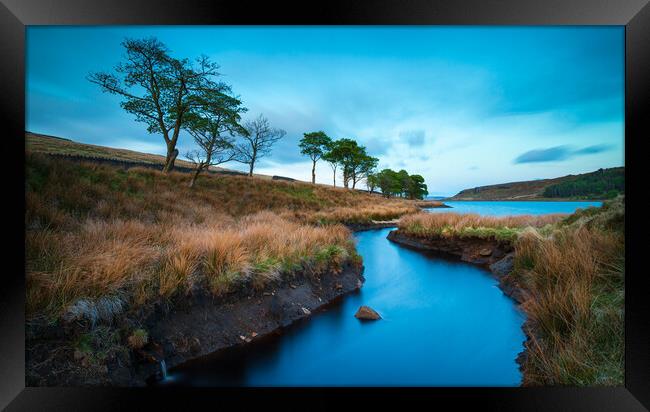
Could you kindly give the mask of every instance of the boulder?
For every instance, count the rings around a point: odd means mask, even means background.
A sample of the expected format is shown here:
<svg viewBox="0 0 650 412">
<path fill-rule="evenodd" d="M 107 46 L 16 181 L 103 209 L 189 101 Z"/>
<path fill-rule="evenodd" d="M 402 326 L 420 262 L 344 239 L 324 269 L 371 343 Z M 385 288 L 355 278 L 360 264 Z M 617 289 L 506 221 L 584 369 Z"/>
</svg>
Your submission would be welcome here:
<svg viewBox="0 0 650 412">
<path fill-rule="evenodd" d="M 488 248 L 484 248 L 479 251 L 479 253 L 480 255 L 486 257 L 491 255 L 492 254 L 492 250 Z"/>
<path fill-rule="evenodd" d="M 376 320 L 381 319 L 381 317 L 376 311 L 371 308 L 367 306 L 361 306 L 358 310 L 354 316 L 359 319 L 364 320 Z"/>
</svg>

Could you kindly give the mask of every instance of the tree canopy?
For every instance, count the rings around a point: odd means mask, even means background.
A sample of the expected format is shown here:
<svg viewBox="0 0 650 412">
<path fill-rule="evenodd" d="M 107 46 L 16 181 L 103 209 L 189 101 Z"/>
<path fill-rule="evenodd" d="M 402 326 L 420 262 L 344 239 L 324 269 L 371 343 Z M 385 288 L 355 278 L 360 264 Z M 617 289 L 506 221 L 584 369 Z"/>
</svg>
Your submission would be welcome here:
<svg viewBox="0 0 650 412">
<path fill-rule="evenodd" d="M 424 179 L 421 175 L 410 175 L 404 169 L 397 172 L 391 169 L 384 169 L 376 174 L 372 175 L 372 179 L 380 189 L 383 195 L 387 197 L 393 196 L 406 197 L 412 199 L 423 199 L 428 193 L 427 186 Z"/>
<path fill-rule="evenodd" d="M 193 63 L 188 59 L 178 59 L 171 57 L 168 48 L 155 38 L 125 39 L 122 43 L 126 53 L 123 61 L 113 68 L 113 73 L 103 72 L 90 73 L 88 81 L 99 85 L 102 91 L 124 97 L 120 107 L 128 112 L 134 114 L 137 121 L 145 123 L 149 133 L 161 134 L 167 146 L 167 153 L 164 171 L 168 173 L 173 167 L 177 154 L 176 145 L 187 114 L 191 109 L 197 94 L 205 90 L 222 90 L 228 87 L 215 79 L 220 75 L 218 71 L 219 66 L 203 55 Z"/>
<path fill-rule="evenodd" d="M 329 136 L 322 131 L 316 131 L 318 132 L 304 133 L 299 145 L 301 150 L 301 154 L 309 156 L 312 161 L 312 183 L 315 183 L 315 169 L 317 161 L 322 158 L 327 151 L 332 141 Z"/>
<path fill-rule="evenodd" d="M 213 166 L 233 160 L 236 154 L 235 149 L 234 137 L 247 131 L 240 125 L 241 114 L 247 111 L 239 99 L 226 93 L 230 91 L 229 87 L 221 91 L 212 89 L 203 90 L 196 98 L 196 103 L 191 111 L 186 116 L 184 127 L 192 137 L 198 149 L 187 152 L 186 157 L 197 165 L 190 184 L 191 188 L 201 171 Z"/>
<path fill-rule="evenodd" d="M 244 126 L 244 130 L 240 135 L 243 141 L 235 146 L 235 160 L 249 165 L 249 176 L 253 176 L 253 173 L 256 162 L 263 157 L 267 156 L 271 152 L 272 146 L 287 134 L 283 129 L 272 128 L 267 118 L 260 114 L 256 119 L 245 122 Z"/>
</svg>

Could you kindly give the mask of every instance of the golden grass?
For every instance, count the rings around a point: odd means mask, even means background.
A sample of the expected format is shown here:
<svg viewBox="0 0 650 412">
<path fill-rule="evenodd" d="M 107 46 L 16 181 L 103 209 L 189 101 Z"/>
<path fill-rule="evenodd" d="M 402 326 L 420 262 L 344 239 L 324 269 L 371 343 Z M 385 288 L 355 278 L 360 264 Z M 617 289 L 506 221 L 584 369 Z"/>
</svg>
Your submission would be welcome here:
<svg viewBox="0 0 650 412">
<path fill-rule="evenodd" d="M 406 216 L 400 219 L 399 229 L 407 234 L 418 237 L 469 237 L 492 238 L 499 240 L 514 240 L 519 232 L 526 227 L 543 227 L 557 222 L 566 217 L 566 214 L 529 215 L 507 216 L 500 217 L 492 216 L 483 216 L 476 214 L 438 213 L 427 213 L 423 212 Z"/>
<path fill-rule="evenodd" d="M 231 292 L 238 286 L 249 284 L 259 288 L 297 270 L 308 270 L 310 275 L 317 275 L 333 267 L 330 262 L 314 262 L 315 257 L 324 250 L 336 246 L 346 258 L 355 255 L 347 228 L 339 225 L 324 227 L 305 226 L 282 218 L 270 212 L 262 212 L 231 223 L 216 222 L 197 225 L 192 223 L 171 228 L 159 223 L 145 225 L 137 221 L 117 221 L 98 222 L 90 219 L 80 223 L 78 230 L 68 232 L 38 231 L 27 233 L 27 309 L 30 316 L 41 314 L 60 315 L 69 306 L 80 299 L 96 300 L 101 297 L 116 296 L 137 306 L 191 291 L 195 287 L 209 289 L 215 296 Z"/>
<path fill-rule="evenodd" d="M 359 263 L 348 229 L 336 222 L 366 221 L 415 211 L 412 204 L 348 190 L 327 188 L 300 183 L 271 181 L 232 176 L 207 176 L 198 180 L 193 191 L 185 186 L 189 176 L 179 173 L 164 174 L 153 170 L 135 168 L 127 171 L 104 165 L 78 164 L 28 154 L 26 188 L 26 241 L 27 309 L 29 317 L 81 316 L 90 311 L 93 319 L 114 315 L 114 312 L 186 295 L 194 290 L 206 290 L 215 295 L 222 295 L 247 287 L 260 289 L 273 282 L 300 271 L 312 276 L 319 276 L 325 271 L 340 271 L 344 263 Z"/>
<path fill-rule="evenodd" d="M 623 385 L 623 334 L 624 266 L 624 234 L 619 230 L 604 229 L 600 224 L 588 224 L 603 220 L 604 215 L 617 220 L 622 210 L 615 212 L 605 209 L 575 214 L 579 216 L 590 215 L 591 219 L 571 218 L 555 226 L 549 234 L 542 234 L 531 228 L 521 233 L 515 244 L 515 269 L 508 279 L 517 283 L 526 293 L 526 298 L 521 306 L 532 325 L 534 332 L 526 346 L 528 356 L 524 365 L 524 385 Z"/>
<path fill-rule="evenodd" d="M 388 199 L 362 192 L 300 182 L 276 181 L 246 177 L 210 175 L 200 176 L 193 189 L 187 188 L 188 174 L 174 172 L 166 175 L 158 171 L 142 168 L 132 168 L 125 171 L 111 166 L 88 163 L 76 164 L 65 160 L 48 158 L 27 153 L 26 205 L 26 228 L 53 227 L 59 229 L 75 225 L 80 219 L 88 217 L 108 221 L 116 219 L 134 219 L 145 222 L 162 222 L 172 226 L 176 221 L 200 223 L 214 220 L 215 215 L 238 217 L 270 210 L 289 219 L 307 223 L 369 223 L 373 220 L 390 220 L 406 213 L 413 213 L 418 210 L 412 201 L 401 199 Z"/>
</svg>

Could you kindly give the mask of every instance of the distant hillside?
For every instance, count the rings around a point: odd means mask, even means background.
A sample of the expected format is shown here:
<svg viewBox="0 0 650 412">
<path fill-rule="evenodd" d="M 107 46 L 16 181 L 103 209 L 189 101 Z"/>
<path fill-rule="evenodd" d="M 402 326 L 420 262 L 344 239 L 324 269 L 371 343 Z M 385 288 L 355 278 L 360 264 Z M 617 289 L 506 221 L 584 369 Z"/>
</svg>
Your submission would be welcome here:
<svg viewBox="0 0 650 412">
<path fill-rule="evenodd" d="M 624 193 L 624 167 L 606 169 L 600 169 L 594 172 L 576 175 L 569 175 L 557 178 L 505 183 L 478 187 L 463 190 L 451 198 L 451 200 L 530 200 L 551 199 L 555 200 L 566 199 L 603 199 L 612 198 L 620 193 Z"/>
</svg>

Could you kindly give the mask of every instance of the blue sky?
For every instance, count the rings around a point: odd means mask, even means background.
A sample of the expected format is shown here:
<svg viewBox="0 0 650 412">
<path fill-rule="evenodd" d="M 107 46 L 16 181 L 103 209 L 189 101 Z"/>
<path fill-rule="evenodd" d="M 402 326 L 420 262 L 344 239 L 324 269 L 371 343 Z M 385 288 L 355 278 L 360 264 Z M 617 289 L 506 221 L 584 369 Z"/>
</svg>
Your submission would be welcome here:
<svg viewBox="0 0 650 412">
<path fill-rule="evenodd" d="M 201 27 L 118 26 L 56 27 L 41 26 L 27 28 L 27 91 L 26 130 L 65 137 L 76 141 L 162 154 L 166 153 L 162 136 L 148 134 L 145 126 L 119 107 L 120 97 L 106 94 L 85 79 L 89 72 L 110 70 L 124 56 L 120 43 L 126 37 L 157 37 L 169 46 L 174 56 L 194 58 L 204 53 L 220 64 L 223 81 L 229 82 L 249 110 L 247 118 L 263 113 L 275 127 L 286 129 L 288 135 L 255 170 L 260 173 L 281 175 L 310 180 L 310 160 L 300 155 L 297 143 L 304 132 L 323 130 L 334 138 L 355 138 L 380 160 L 380 168 L 390 167 L 424 175 L 432 195 L 452 195 L 464 188 L 511 181 L 553 177 L 624 165 L 624 27 L 588 27 Z M 317 182 L 330 183 L 331 171 L 325 163 L 317 167 Z M 178 145 L 181 154 L 192 147 L 192 138 L 183 134 Z M 225 166 L 245 171 L 246 166 L 234 163 Z"/>
</svg>

